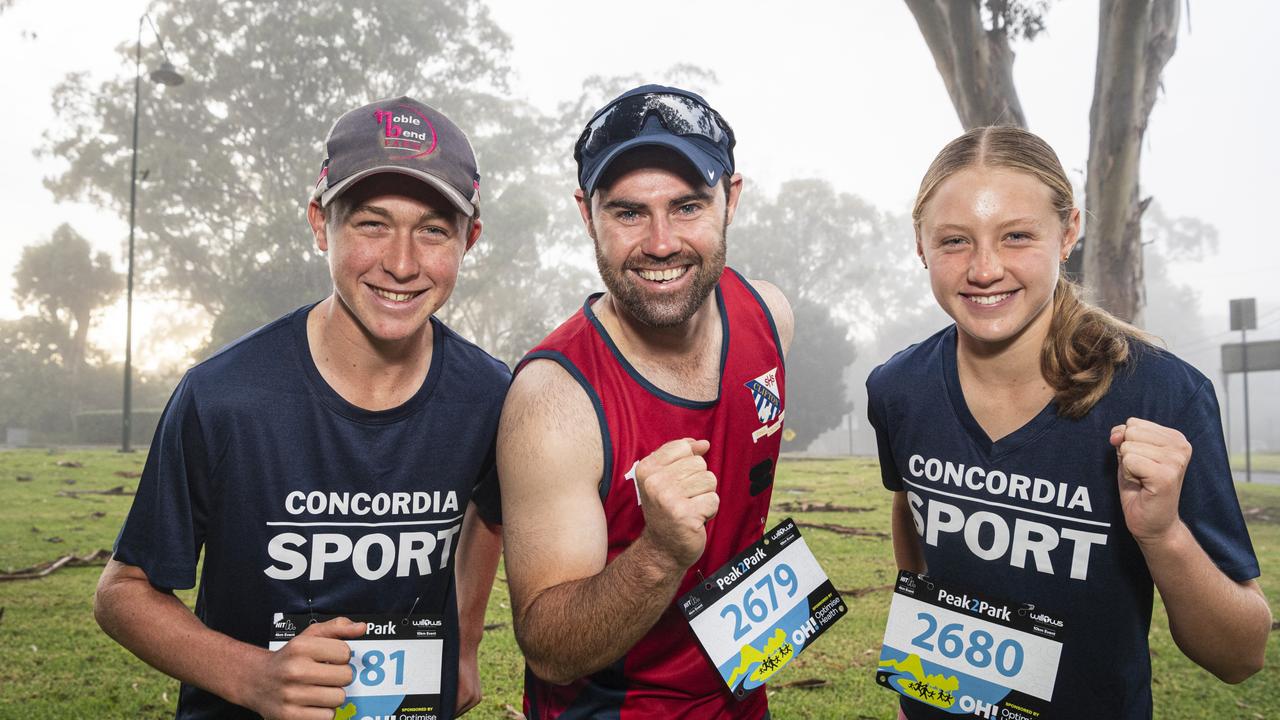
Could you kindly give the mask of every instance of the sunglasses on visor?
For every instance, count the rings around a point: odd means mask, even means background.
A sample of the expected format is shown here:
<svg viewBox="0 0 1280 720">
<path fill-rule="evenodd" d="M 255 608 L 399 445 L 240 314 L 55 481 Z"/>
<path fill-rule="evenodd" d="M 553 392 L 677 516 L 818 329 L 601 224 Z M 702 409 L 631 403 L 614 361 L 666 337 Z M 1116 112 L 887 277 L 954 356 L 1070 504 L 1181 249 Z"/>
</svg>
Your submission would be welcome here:
<svg viewBox="0 0 1280 720">
<path fill-rule="evenodd" d="M 581 161 L 584 155 L 594 155 L 615 144 L 629 140 L 639 135 L 650 115 L 655 113 L 669 132 L 676 135 L 701 137 L 717 145 L 727 144 L 730 160 L 735 142 L 733 131 L 725 120 L 713 109 L 688 96 L 666 92 L 654 92 L 627 97 L 606 108 L 589 122 L 575 146 L 575 159 Z"/>
</svg>

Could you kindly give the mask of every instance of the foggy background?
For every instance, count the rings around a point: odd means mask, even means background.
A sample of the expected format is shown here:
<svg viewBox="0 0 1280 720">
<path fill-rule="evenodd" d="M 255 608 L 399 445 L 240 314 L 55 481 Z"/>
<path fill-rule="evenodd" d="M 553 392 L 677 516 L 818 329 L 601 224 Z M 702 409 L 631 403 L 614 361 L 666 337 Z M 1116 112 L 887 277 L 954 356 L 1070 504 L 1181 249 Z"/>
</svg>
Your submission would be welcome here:
<svg viewBox="0 0 1280 720">
<path fill-rule="evenodd" d="M 165 88 L 146 79 L 165 57 L 150 24 L 143 24 L 134 307 L 135 441 L 145 445 L 171 389 L 186 368 L 242 334 L 330 291 L 328 273 L 302 215 L 319 170 L 324 134 L 341 111 L 404 92 L 443 110 L 471 135 L 480 162 L 484 236 L 466 260 L 457 290 L 440 315 L 500 359 L 512 363 L 600 286 L 574 204 L 573 142 L 590 113 L 619 92 L 642 81 L 681 85 L 702 93 L 735 127 L 738 168 L 747 181 L 738 217 L 729 231 L 729 265 L 783 287 L 797 314 L 797 335 L 788 364 L 788 451 L 822 454 L 874 453 L 862 382 L 873 366 L 945 325 L 913 251 L 909 211 L 920 177 L 937 150 L 963 130 L 916 20 L 903 2 L 793 2 L 780 14 L 777 3 L 670 1 L 627 3 L 408 0 L 283 2 L 0 0 L 0 134 L 5 160 L 0 212 L 7 226 L 0 248 L 0 425 L 10 443 L 119 442 L 135 47 L 142 13 L 148 11 L 184 84 Z M 1273 129 L 1280 105 L 1271 30 L 1280 25 L 1280 5 L 1258 1 L 1186 4 L 1143 145 L 1140 195 L 1153 198 L 1143 217 L 1146 304 L 1142 325 L 1216 382 L 1234 450 L 1244 449 L 1240 377 L 1220 374 L 1220 344 L 1241 339 L 1227 328 L 1228 299 L 1256 297 L 1258 326 L 1250 341 L 1280 338 L 1280 242 L 1274 224 L 1280 144 Z M 1022 2 L 1044 25 L 1034 39 L 1014 38 L 1013 78 L 1029 127 L 1054 146 L 1083 198 L 1099 23 L 1097 1 Z M 1280 450 L 1280 371 L 1250 375 L 1253 450 Z"/>
</svg>

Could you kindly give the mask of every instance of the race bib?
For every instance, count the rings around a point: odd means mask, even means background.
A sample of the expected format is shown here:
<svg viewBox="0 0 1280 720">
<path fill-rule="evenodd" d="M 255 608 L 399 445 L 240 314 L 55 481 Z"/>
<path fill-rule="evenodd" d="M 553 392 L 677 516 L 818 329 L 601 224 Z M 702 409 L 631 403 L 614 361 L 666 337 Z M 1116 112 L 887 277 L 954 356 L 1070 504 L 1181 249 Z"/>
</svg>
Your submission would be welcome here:
<svg viewBox="0 0 1280 720">
<path fill-rule="evenodd" d="M 734 695 L 741 699 L 764 683 L 846 613 L 846 606 L 806 545 L 794 522 L 788 518 L 677 601 L 702 647 Z"/>
<path fill-rule="evenodd" d="M 958 716 L 1007 720 L 1040 720 L 1047 719 L 1061 656 L 1063 621 L 1040 610 L 944 586 L 933 578 L 901 570 L 895 587 L 876 678 L 877 683 L 912 699 Z"/>
<path fill-rule="evenodd" d="M 442 720 L 441 687 L 443 644 L 443 620 L 439 616 L 419 615 L 347 615 L 352 621 L 369 623 L 364 638 L 346 641 L 351 648 L 350 663 L 354 680 L 344 688 L 347 698 L 345 705 L 336 709 L 335 720 L 364 720 L 368 718 L 395 718 L 399 720 Z M 322 622 L 337 616 L 277 613 L 274 617 L 272 636 L 268 649 L 278 650 L 313 622 Z"/>
</svg>

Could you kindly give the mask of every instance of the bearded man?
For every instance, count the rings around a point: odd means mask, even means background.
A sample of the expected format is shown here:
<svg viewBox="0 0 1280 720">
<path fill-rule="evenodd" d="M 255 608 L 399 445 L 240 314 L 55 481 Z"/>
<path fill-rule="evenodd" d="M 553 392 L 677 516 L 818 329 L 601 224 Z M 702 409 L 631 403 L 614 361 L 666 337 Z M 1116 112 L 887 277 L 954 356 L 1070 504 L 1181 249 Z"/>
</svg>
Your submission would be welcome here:
<svg viewBox="0 0 1280 720">
<path fill-rule="evenodd" d="M 506 557 L 516 635 L 527 661 L 525 711 L 529 718 L 767 718 L 766 694 L 758 691 L 739 703 L 705 656 L 674 600 L 763 535 L 779 448 L 785 396 L 784 355 L 794 334 L 791 306 L 775 286 L 725 270 L 726 230 L 733 219 L 744 183 L 734 169 L 732 128 L 699 95 L 675 88 L 648 85 L 626 92 L 591 117 L 575 148 L 580 189 L 574 194 L 608 292 L 595 295 L 521 361 L 503 409 L 498 445 Z"/>
</svg>

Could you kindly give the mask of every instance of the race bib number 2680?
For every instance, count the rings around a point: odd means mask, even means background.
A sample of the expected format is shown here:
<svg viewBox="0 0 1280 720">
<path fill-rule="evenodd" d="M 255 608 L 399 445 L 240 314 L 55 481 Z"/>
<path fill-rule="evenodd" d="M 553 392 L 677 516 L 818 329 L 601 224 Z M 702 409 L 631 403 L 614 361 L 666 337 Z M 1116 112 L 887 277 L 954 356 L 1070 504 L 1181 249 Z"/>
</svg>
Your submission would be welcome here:
<svg viewBox="0 0 1280 720">
<path fill-rule="evenodd" d="M 943 585 L 938 580 L 901 570 L 892 601 L 876 679 L 881 686 L 958 717 L 1042 720 L 1048 717 L 1062 649 L 1062 620 L 1042 611 Z"/>
</svg>

